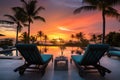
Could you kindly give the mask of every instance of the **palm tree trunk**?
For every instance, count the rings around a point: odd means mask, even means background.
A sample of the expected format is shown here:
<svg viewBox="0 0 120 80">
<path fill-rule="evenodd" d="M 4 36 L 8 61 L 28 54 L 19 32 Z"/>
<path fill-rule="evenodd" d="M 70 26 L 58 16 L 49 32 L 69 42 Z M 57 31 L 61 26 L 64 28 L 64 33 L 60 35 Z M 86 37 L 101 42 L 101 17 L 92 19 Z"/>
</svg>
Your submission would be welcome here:
<svg viewBox="0 0 120 80">
<path fill-rule="evenodd" d="M 103 25 L 103 33 L 102 40 L 102 44 L 106 43 L 105 42 L 105 22 L 106 24 L 105 19 L 105 10 L 103 9 L 102 13 Z"/>
<path fill-rule="evenodd" d="M 16 36 L 16 44 L 18 44 L 18 27 L 17 25 Z"/>
<path fill-rule="evenodd" d="M 30 19 L 29 17 L 29 21 L 28 32 L 28 41 L 27 41 L 29 45 L 30 41 Z"/>
<path fill-rule="evenodd" d="M 16 44 L 14 45 L 18 44 L 18 30 L 19 24 L 18 22 L 16 33 Z M 18 52 L 16 48 L 16 56 L 18 56 Z"/>
</svg>

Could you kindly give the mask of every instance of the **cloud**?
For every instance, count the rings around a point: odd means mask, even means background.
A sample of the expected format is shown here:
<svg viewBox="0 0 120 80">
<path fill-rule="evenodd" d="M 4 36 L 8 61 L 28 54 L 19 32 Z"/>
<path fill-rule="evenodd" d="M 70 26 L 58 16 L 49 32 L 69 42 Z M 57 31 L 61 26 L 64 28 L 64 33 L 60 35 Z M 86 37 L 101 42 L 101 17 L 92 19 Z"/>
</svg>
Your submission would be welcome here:
<svg viewBox="0 0 120 80">
<path fill-rule="evenodd" d="M 3 27 L 5 26 L 1 27 L 0 26 L 1 30 L 0 29 L 1 32 L 8 31 L 15 31 L 16 30 L 15 27 L 5 27 L 7 26 Z"/>
<path fill-rule="evenodd" d="M 61 5 L 69 7 L 80 7 L 82 4 L 82 0 L 50 0 L 53 2 L 58 5 Z"/>
<path fill-rule="evenodd" d="M 58 27 L 58 29 L 65 31 L 74 31 L 67 28 L 63 27 Z"/>
</svg>

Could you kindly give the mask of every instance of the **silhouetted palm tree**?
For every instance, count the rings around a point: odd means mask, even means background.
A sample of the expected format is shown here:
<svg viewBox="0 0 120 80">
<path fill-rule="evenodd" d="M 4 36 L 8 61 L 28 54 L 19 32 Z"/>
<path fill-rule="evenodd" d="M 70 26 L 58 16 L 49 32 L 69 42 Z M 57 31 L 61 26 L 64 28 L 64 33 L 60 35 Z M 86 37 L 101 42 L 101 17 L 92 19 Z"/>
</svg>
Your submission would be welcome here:
<svg viewBox="0 0 120 80">
<path fill-rule="evenodd" d="M 84 34 L 81 32 L 80 32 L 76 34 L 76 39 L 77 37 L 78 41 L 82 42 L 82 41 L 84 38 Z"/>
<path fill-rule="evenodd" d="M 48 36 L 46 35 L 44 35 L 44 41 L 45 45 L 48 39 Z"/>
<path fill-rule="evenodd" d="M 37 36 L 38 37 L 40 38 L 40 42 L 42 42 L 41 39 L 43 35 L 44 37 L 44 33 L 42 31 L 38 31 Z"/>
<path fill-rule="evenodd" d="M 31 35 L 30 40 L 32 43 L 32 44 L 36 42 L 34 41 L 37 41 L 37 39 L 36 35 Z"/>
<path fill-rule="evenodd" d="M 91 37 L 91 41 L 94 41 L 95 44 L 97 40 L 97 37 L 94 33 Z"/>
<path fill-rule="evenodd" d="M 74 34 L 71 34 L 72 41 L 73 43 L 73 38 L 75 38 Z"/>
<path fill-rule="evenodd" d="M 89 5 L 85 6 L 87 5 L 78 8 L 74 10 L 74 14 L 79 13 L 83 10 L 89 11 L 98 9 L 98 10 L 102 11 L 102 15 L 103 25 L 103 36 L 102 43 L 104 43 L 105 35 L 105 31 L 106 17 L 104 16 L 117 17 L 115 18 L 120 19 L 120 15 L 117 11 L 117 10 L 112 7 L 114 5 L 118 3 L 120 3 L 120 0 L 83 0 L 83 3 L 87 3 Z"/>
<path fill-rule="evenodd" d="M 102 34 L 98 34 L 100 35 L 97 35 L 97 39 L 100 44 L 102 41 Z"/>
<path fill-rule="evenodd" d="M 23 32 L 20 36 L 20 38 L 23 43 L 27 43 L 28 39 L 28 35 L 27 32 Z"/>
<path fill-rule="evenodd" d="M 30 27 L 32 22 L 33 24 L 33 19 L 36 20 L 40 20 L 44 22 L 45 22 L 45 19 L 43 17 L 39 16 L 38 17 L 39 11 L 46 9 L 41 6 L 37 8 L 37 0 L 28 0 L 24 1 L 26 0 L 22 0 L 20 1 L 24 4 L 23 5 L 22 7 L 13 7 L 20 10 L 24 13 L 25 13 L 26 17 L 27 15 L 28 25 L 28 44 L 30 40 Z"/>
<path fill-rule="evenodd" d="M 16 24 L 17 24 L 16 31 L 16 45 L 18 42 L 18 33 L 20 32 L 24 25 L 23 25 L 25 21 L 26 23 L 26 21 L 25 17 L 21 11 L 17 10 L 16 10 L 13 8 L 12 8 L 14 15 L 5 14 L 4 16 L 8 17 L 10 20 Z"/>
</svg>

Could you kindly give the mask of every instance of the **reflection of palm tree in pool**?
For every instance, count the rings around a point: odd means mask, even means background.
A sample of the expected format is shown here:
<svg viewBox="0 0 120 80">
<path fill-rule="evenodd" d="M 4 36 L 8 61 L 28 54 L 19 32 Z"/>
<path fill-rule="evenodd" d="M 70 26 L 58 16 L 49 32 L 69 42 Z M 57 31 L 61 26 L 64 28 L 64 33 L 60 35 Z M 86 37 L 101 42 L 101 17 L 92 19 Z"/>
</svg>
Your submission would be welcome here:
<svg viewBox="0 0 120 80">
<path fill-rule="evenodd" d="M 33 45 L 37 40 L 37 39 L 36 35 L 31 35 L 30 40 L 32 43 Z"/>
<path fill-rule="evenodd" d="M 48 48 L 46 46 L 43 48 L 44 52 L 47 52 L 48 50 Z"/>
<path fill-rule="evenodd" d="M 66 42 L 61 38 L 58 39 L 58 44 L 61 51 L 61 56 L 63 56 L 63 52 L 66 48 L 64 44 Z"/>
<path fill-rule="evenodd" d="M 75 38 L 74 34 L 71 35 L 72 41 L 71 40 L 72 44 L 74 43 L 73 40 Z M 72 47 L 71 53 L 73 54 L 74 53 L 73 46 Z"/>
<path fill-rule="evenodd" d="M 44 37 L 44 44 L 45 48 L 44 46 L 44 52 L 48 52 L 46 51 L 48 50 L 46 46 L 48 38 L 48 36 L 46 35 L 42 36 Z"/>
<path fill-rule="evenodd" d="M 62 45 L 60 46 L 61 52 L 61 56 L 63 56 L 63 53 L 66 48 L 64 45 Z"/>
</svg>

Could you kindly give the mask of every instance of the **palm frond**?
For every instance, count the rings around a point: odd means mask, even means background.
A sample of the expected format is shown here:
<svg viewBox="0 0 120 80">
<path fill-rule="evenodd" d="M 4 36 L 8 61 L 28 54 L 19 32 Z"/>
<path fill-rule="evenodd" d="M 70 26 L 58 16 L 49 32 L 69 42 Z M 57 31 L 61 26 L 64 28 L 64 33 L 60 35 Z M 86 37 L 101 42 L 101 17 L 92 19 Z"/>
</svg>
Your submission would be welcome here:
<svg viewBox="0 0 120 80">
<path fill-rule="evenodd" d="M 28 20 L 28 16 L 27 18 L 26 13 L 23 8 L 19 7 L 13 7 L 12 10 L 14 11 L 14 15 L 17 19 L 18 20 L 22 22 L 26 22 Z"/>
<path fill-rule="evenodd" d="M 0 20 L 0 24 L 6 23 L 10 24 L 14 24 L 14 22 L 12 21 L 4 20 Z"/>
<path fill-rule="evenodd" d="M 8 14 L 4 15 L 4 16 L 8 17 L 8 18 L 16 23 L 17 23 L 17 20 L 14 16 L 10 15 L 6 15 Z"/>
<path fill-rule="evenodd" d="M 39 11 L 44 10 L 45 10 L 45 8 L 41 6 L 35 10 L 33 14 L 35 15 L 38 14 Z"/>
<path fill-rule="evenodd" d="M 73 13 L 75 14 L 79 13 L 83 10 L 88 10 L 86 11 L 90 10 L 88 11 L 95 10 L 98 8 L 95 6 L 82 6 L 82 7 L 75 9 Z"/>
<path fill-rule="evenodd" d="M 86 3 L 92 5 L 97 5 L 99 2 L 99 0 L 83 0 L 83 3 Z"/>
<path fill-rule="evenodd" d="M 17 27 L 17 28 L 20 33 L 22 29 L 23 27 L 23 26 L 19 24 Z"/>
<path fill-rule="evenodd" d="M 36 6 L 36 0 L 31 0 L 28 4 L 27 6 L 26 4 L 26 11 L 29 13 L 27 14 L 32 14 L 33 15 L 34 10 L 35 12 Z"/>
<path fill-rule="evenodd" d="M 44 21 L 42 22 L 46 22 L 44 18 L 40 16 L 35 16 L 34 19 Z"/>
<path fill-rule="evenodd" d="M 117 11 L 117 10 L 111 7 L 108 7 L 107 11 L 106 9 L 105 12 L 106 16 L 115 17 L 118 19 L 120 19 L 120 15 Z"/>
<path fill-rule="evenodd" d="M 26 6 L 27 2 L 24 1 L 26 0 L 21 0 L 21 2 L 23 2 Z"/>
<path fill-rule="evenodd" d="M 27 13 L 25 11 L 24 8 L 20 7 L 14 7 L 11 9 L 15 12 L 21 12 L 25 14 Z"/>
<path fill-rule="evenodd" d="M 118 4 L 120 4 L 120 0 L 103 0 L 107 5 L 112 6 Z"/>
</svg>

